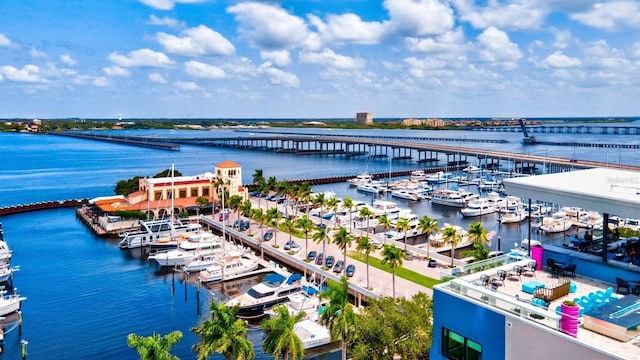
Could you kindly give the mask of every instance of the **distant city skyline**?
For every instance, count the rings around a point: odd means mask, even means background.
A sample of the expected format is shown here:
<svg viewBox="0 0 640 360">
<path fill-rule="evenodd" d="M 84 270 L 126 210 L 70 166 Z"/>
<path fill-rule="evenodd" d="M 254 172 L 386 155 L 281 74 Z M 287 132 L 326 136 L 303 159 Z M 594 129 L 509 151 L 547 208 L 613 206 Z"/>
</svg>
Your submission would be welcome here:
<svg viewBox="0 0 640 360">
<path fill-rule="evenodd" d="M 640 115 L 640 30 L 640 2 L 633 0 L 506 0 L 484 1 L 450 0 L 353 0 L 331 1 L 152 0 L 106 1 L 66 0 L 5 0 L 0 3 L 0 118 L 123 118 L 301 118 L 354 118 L 358 112 L 371 112 L 375 118 L 482 118 L 619 117 Z"/>
</svg>

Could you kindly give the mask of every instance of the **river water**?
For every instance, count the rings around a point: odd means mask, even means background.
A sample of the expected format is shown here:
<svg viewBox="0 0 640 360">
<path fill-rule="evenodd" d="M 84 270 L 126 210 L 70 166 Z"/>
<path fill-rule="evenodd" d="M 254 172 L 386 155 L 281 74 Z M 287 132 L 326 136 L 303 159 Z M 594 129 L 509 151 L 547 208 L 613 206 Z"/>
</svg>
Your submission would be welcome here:
<svg viewBox="0 0 640 360">
<path fill-rule="evenodd" d="M 13 251 L 12 266 L 21 266 L 14 276 L 14 287 L 28 299 L 23 303 L 23 338 L 28 341 L 28 359 L 136 359 L 138 355 L 126 345 L 126 336 L 131 333 L 147 336 L 155 332 L 163 335 L 175 330 L 183 331 L 184 337 L 172 352 L 184 360 L 197 358 L 191 349 L 196 340 L 189 329 L 206 317 L 210 293 L 218 298 L 242 291 L 258 279 L 251 279 L 229 284 L 222 288 L 200 289 L 171 272 L 161 271 L 148 264 L 138 250 L 120 251 L 115 243 L 96 237 L 75 216 L 73 209 L 57 209 L 1 217 L 6 239 Z M 182 146 L 180 151 L 172 152 L 55 136 L 0 133 L 0 206 L 22 204 L 50 200 L 85 198 L 112 195 L 117 181 L 138 175 L 149 176 L 169 168 L 172 164 L 186 176 L 213 170 L 214 164 L 230 159 L 242 166 L 244 183 L 250 183 L 254 169 L 263 169 L 265 177 L 274 176 L 279 179 L 300 179 L 373 172 L 417 168 L 415 161 L 395 161 L 391 163 L 386 159 L 345 158 L 329 156 L 301 156 L 234 149 Z M 461 147 L 490 148 L 515 152 L 634 164 L 639 163 L 638 152 L 631 150 L 524 146 L 520 144 L 521 134 L 458 131 L 377 130 L 370 133 L 384 135 L 459 138 Z M 441 225 L 445 222 L 466 226 L 470 220 L 463 219 L 457 211 L 431 205 L 427 202 L 411 203 L 395 198 L 401 207 L 409 207 L 420 216 L 424 214 L 437 217 Z M 211 131 L 183 131 L 145 130 L 125 132 L 129 134 L 168 137 L 194 137 L 245 136 L 249 134 L 223 130 Z M 499 226 L 494 215 L 482 218 L 486 228 L 500 231 L 503 249 L 527 236 L 525 225 Z M 638 142 L 633 135 L 589 135 L 535 134 L 540 138 L 562 141 Z M 314 191 L 333 191 L 339 196 L 351 196 L 356 199 L 372 200 L 369 195 L 359 193 L 342 183 L 314 187 Z M 20 348 L 17 330 L 7 334 L 4 358 L 19 359 Z M 466 143 L 470 137 L 508 138 L 509 144 Z M 257 329 L 250 329 L 249 336 L 255 342 L 259 360 L 271 358 L 260 351 L 262 333 Z M 285 129 L 287 131 L 360 134 L 364 131 Z"/>
</svg>

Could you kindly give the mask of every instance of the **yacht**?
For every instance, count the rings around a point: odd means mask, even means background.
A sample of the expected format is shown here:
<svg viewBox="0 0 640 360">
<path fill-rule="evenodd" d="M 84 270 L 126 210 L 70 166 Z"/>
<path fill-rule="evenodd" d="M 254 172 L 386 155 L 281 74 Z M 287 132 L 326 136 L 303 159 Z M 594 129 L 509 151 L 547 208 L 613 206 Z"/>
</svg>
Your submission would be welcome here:
<svg viewBox="0 0 640 360">
<path fill-rule="evenodd" d="M 305 350 L 314 348 L 329 344 L 331 343 L 331 335 L 329 329 L 325 326 L 322 325 L 317 321 L 306 319 L 295 324 L 293 328 L 294 333 L 299 337 Z"/>
<path fill-rule="evenodd" d="M 401 189 L 403 190 L 394 190 L 390 192 L 391 196 L 408 200 L 417 201 L 423 199 L 422 195 L 413 190 L 405 189 Z"/>
<path fill-rule="evenodd" d="M 8 245 L 4 240 L 0 240 L 0 263 L 7 263 L 11 260 L 12 253 Z"/>
<path fill-rule="evenodd" d="M 432 203 L 447 206 L 462 208 L 469 202 L 479 197 L 477 194 L 473 194 L 467 191 L 459 189 L 441 189 L 434 191 L 431 195 L 431 199 Z"/>
<path fill-rule="evenodd" d="M 14 294 L 7 294 L 5 289 L 0 294 L 0 316 L 5 316 L 13 313 L 21 309 L 21 302 L 27 298 L 23 297 L 17 294 L 14 288 Z"/>
<path fill-rule="evenodd" d="M 528 213 L 524 208 L 520 208 L 520 209 L 513 210 L 502 214 L 500 220 L 501 224 L 512 223 L 516 223 L 520 222 L 524 220 L 528 217 Z"/>
<path fill-rule="evenodd" d="M 410 181 L 414 182 L 418 182 L 427 180 L 428 175 L 423 171 L 421 170 L 415 170 L 411 172 L 410 177 Z"/>
<path fill-rule="evenodd" d="M 200 224 L 183 224 L 179 221 L 173 222 L 169 219 L 141 221 L 139 230 L 131 232 L 126 232 L 118 245 L 120 249 L 126 249 L 137 248 L 154 244 L 161 246 L 165 245 L 168 246 L 177 244 L 176 237 L 185 234 L 193 234 L 201 231 L 202 227 Z"/>
<path fill-rule="evenodd" d="M 254 318 L 263 315 L 264 311 L 276 305 L 287 301 L 289 295 L 302 291 L 302 275 L 299 273 L 290 274 L 272 273 L 264 276 L 263 281 L 253 286 L 247 291 L 230 299 L 226 303 L 227 306 L 239 306 L 238 317 L 247 318 Z"/>
<path fill-rule="evenodd" d="M 386 187 L 381 183 L 371 183 L 367 184 L 362 184 L 357 186 L 357 190 L 363 192 L 378 194 L 382 194 L 386 191 Z"/>
<path fill-rule="evenodd" d="M 469 202 L 466 207 L 465 207 L 460 210 L 462 215 L 465 217 L 471 217 L 484 215 L 493 213 L 497 211 L 496 207 L 493 202 L 486 199 L 477 199 Z"/>
<path fill-rule="evenodd" d="M 441 171 L 434 174 L 430 174 L 426 176 L 426 179 L 427 183 L 431 185 L 436 184 L 442 184 L 446 182 L 450 179 L 451 175 L 450 173 Z"/>
<path fill-rule="evenodd" d="M 237 277 L 248 273 L 257 269 L 259 264 L 257 259 L 249 255 L 245 255 L 237 251 L 228 252 L 228 253 L 200 272 L 197 279 L 202 282 L 206 282 L 221 281 Z"/>
<path fill-rule="evenodd" d="M 178 246 L 179 249 L 189 251 L 193 251 L 214 248 L 219 248 L 222 242 L 222 237 L 214 234 L 208 231 L 203 231 L 198 233 L 194 233 L 187 235 L 184 234 L 180 236 Z"/>
<path fill-rule="evenodd" d="M 370 174 L 366 172 L 359 174 L 354 178 L 348 179 L 347 181 L 351 187 L 355 187 L 359 185 L 370 184 L 373 180 L 373 176 Z"/>
<path fill-rule="evenodd" d="M 571 220 L 567 218 L 565 211 L 558 211 L 551 216 L 547 216 L 543 217 L 539 230 L 548 233 L 554 233 L 563 232 L 569 229 L 573 224 Z"/>
</svg>

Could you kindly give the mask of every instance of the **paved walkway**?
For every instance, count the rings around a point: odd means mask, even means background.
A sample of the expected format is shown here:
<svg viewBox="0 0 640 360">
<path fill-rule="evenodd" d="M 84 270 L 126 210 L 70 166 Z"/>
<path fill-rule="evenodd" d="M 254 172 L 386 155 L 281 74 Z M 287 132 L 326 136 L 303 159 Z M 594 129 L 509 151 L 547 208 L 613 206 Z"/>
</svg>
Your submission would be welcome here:
<svg viewBox="0 0 640 360">
<path fill-rule="evenodd" d="M 393 278 L 391 273 L 369 266 L 369 286 L 373 292 L 381 296 L 393 296 Z M 440 279 L 440 272 L 448 265 L 439 261 L 437 268 L 429 268 L 426 261 L 415 259 L 413 260 L 404 260 L 402 267 L 406 268 L 435 279 Z M 396 297 L 410 297 L 420 291 L 431 296 L 433 290 L 396 276 Z M 347 264 L 354 264 L 356 268 L 355 275 L 348 281 L 363 287 L 367 286 L 367 268 L 366 264 L 347 257 Z M 321 254 L 323 250 L 323 244 L 314 242 L 310 232 L 308 243 L 308 249 L 306 248 L 305 239 L 293 236 L 292 239 L 301 245 L 301 250 L 293 256 L 303 260 L 309 251 L 314 250 Z M 251 234 L 257 238 L 261 238 L 263 233 L 275 228 L 264 225 L 262 229 L 259 223 L 251 221 L 250 228 L 244 233 Z M 334 256 L 336 262 L 343 259 L 343 252 L 338 246 L 327 242 L 325 246 L 325 256 Z M 278 230 L 273 240 L 267 243 L 271 245 L 276 243 L 284 254 L 288 252 L 283 249 L 285 242 L 289 240 L 289 234 Z M 250 200 L 255 208 L 261 207 L 265 211 L 269 208 L 276 206 L 275 202 L 251 197 Z M 370 256 L 382 259 L 381 249 L 370 252 Z M 229 214 L 228 224 L 232 224 L 237 219 L 236 212 Z M 356 251 L 356 244 L 355 239 L 348 251 Z M 360 230 L 354 229 L 351 233 L 356 237 L 360 236 Z M 321 219 L 317 217 L 310 217 L 314 223 L 319 224 Z M 329 229 L 333 229 L 333 223 L 323 219 L 323 223 L 329 223 Z M 215 219 L 218 220 L 219 214 L 215 214 Z M 321 265 L 315 266 L 321 271 Z"/>
</svg>

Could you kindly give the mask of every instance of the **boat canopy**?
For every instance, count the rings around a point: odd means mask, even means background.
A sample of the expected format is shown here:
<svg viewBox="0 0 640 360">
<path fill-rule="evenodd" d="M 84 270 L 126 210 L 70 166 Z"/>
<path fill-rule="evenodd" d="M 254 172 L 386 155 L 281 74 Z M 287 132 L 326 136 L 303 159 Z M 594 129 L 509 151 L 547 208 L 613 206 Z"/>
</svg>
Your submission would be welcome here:
<svg viewBox="0 0 640 360">
<path fill-rule="evenodd" d="M 273 286 L 279 285 L 281 283 L 285 280 L 285 276 L 275 273 L 271 273 L 273 274 L 268 274 L 263 278 L 263 282 L 266 284 Z"/>
<path fill-rule="evenodd" d="M 290 285 L 298 281 L 302 278 L 302 274 L 298 273 L 297 273 L 290 275 L 286 283 Z"/>
<path fill-rule="evenodd" d="M 303 291 L 308 295 L 314 295 L 318 293 L 318 291 L 316 288 L 309 286 L 305 285 L 304 287 L 303 285 Z"/>
</svg>

